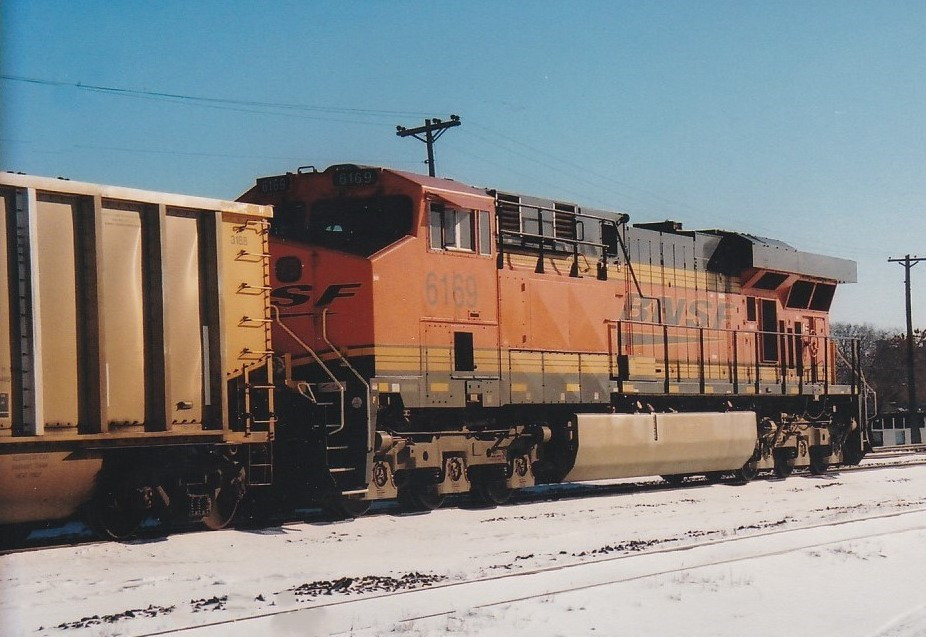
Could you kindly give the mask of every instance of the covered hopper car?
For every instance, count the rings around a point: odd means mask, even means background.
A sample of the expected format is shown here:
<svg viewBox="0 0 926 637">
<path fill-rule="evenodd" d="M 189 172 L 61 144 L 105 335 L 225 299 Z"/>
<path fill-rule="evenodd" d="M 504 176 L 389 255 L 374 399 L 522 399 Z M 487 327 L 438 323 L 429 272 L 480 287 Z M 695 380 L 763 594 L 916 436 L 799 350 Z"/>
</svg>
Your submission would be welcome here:
<svg viewBox="0 0 926 637">
<path fill-rule="evenodd" d="M 263 390 L 264 418 L 243 419 L 238 388 L 254 372 L 267 387 L 266 363 L 270 346 L 268 282 L 267 229 L 270 207 L 13 174 L 0 175 L 0 526 L 59 519 L 84 511 L 102 532 L 118 537 L 130 534 L 152 509 L 170 519 L 201 520 L 209 527 L 223 527 L 231 518 L 249 482 L 261 482 L 272 435 L 272 390 Z"/>
<path fill-rule="evenodd" d="M 5 217 L 0 229 L 0 265 L 10 310 L 0 317 L 11 337 L 0 344 L 0 525 L 56 519 L 84 509 L 99 528 L 115 538 L 127 535 L 148 515 L 203 521 L 213 529 L 228 523 L 244 499 L 287 506 L 319 502 L 343 517 L 362 514 L 373 500 L 395 498 L 411 509 L 435 509 L 447 494 L 470 492 L 484 501 L 501 504 L 513 490 L 539 483 L 659 475 L 674 483 L 694 475 L 748 480 L 764 469 L 785 477 L 797 466 L 820 474 L 833 464 L 858 463 L 868 446 L 856 346 L 838 348 L 829 334 L 828 312 L 837 284 L 856 280 L 854 262 L 800 252 L 778 241 L 721 230 L 692 231 L 675 222 L 630 225 L 627 215 L 375 167 L 342 165 L 262 178 L 236 204 L 13 175 L 0 176 Z"/>
</svg>

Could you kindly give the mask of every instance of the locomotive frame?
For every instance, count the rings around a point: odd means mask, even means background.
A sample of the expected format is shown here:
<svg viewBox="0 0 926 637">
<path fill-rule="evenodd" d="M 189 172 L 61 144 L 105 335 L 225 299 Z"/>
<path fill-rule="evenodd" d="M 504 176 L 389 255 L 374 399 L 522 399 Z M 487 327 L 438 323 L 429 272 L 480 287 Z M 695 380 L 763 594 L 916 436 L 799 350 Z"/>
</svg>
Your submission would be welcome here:
<svg viewBox="0 0 926 637">
<path fill-rule="evenodd" d="M 333 453 L 317 455 L 314 465 L 336 469 L 330 478 L 349 502 L 394 496 L 419 509 L 439 506 L 444 494 L 471 490 L 492 501 L 504 500 L 512 489 L 544 481 L 666 472 L 673 482 L 687 475 L 737 472 L 742 479 L 768 468 L 785 477 L 796 465 L 821 473 L 832 463 L 859 462 L 867 446 L 857 350 L 837 366 L 837 351 L 828 333 L 828 309 L 837 283 L 855 281 L 855 263 L 798 251 L 780 242 L 724 231 L 690 232 L 674 221 L 628 226 L 628 215 L 580 208 L 574 204 L 470 187 L 450 181 L 384 169 L 346 165 L 261 179 L 241 199 L 275 205 L 271 244 L 277 264 L 306 264 L 271 273 L 280 319 L 273 343 L 292 360 L 287 373 L 321 388 L 347 364 L 356 371 L 340 376 L 350 403 L 372 406 L 376 417 L 346 409 L 356 440 L 339 433 L 326 444 Z M 709 450 L 742 443 L 735 412 L 755 413 L 749 448 L 739 462 Z M 587 449 L 606 448 L 614 461 L 611 470 L 587 471 L 579 452 L 583 439 Z M 625 460 L 641 453 L 656 455 L 647 467 Z M 367 227 L 387 223 L 401 224 L 384 228 L 372 243 Z M 689 456 L 705 458 L 700 469 L 688 462 Z M 669 411 L 693 414 L 678 421 Z M 641 429 L 653 432 L 637 444 Z M 307 294 L 324 289 L 315 302 Z"/>
</svg>

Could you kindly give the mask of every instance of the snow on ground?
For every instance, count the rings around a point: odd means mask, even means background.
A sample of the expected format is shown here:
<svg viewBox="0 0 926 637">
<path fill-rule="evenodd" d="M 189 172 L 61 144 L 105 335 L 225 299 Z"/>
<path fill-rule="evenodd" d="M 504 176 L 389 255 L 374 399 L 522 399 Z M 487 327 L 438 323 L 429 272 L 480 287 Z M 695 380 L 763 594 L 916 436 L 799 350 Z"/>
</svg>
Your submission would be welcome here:
<svg viewBox="0 0 926 637">
<path fill-rule="evenodd" d="M 796 634 L 883 637 L 926 635 L 926 555 L 926 465 L 909 466 L 757 481 L 744 486 L 693 484 L 684 488 L 637 491 L 603 487 L 590 497 L 528 502 L 490 509 L 450 508 L 426 514 L 400 514 L 392 508 L 349 523 L 291 523 L 267 529 L 178 534 L 162 539 L 49 549 L 0 557 L 0 635 L 142 635 L 199 626 L 191 635 L 327 634 L 394 635 L 780 635 L 784 629 Z"/>
</svg>

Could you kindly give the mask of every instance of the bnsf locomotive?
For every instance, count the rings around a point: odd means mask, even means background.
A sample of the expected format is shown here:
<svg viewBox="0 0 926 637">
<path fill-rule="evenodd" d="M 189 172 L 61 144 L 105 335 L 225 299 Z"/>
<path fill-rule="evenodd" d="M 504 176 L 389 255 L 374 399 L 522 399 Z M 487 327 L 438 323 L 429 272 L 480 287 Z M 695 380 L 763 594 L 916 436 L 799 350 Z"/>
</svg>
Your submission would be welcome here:
<svg viewBox="0 0 926 637">
<path fill-rule="evenodd" d="M 14 175 L 0 175 L 4 215 L 0 230 L 0 294 L 10 301 L 0 315 L 0 392 L 0 526 L 59 519 L 84 510 L 97 529 L 116 538 L 131 534 L 149 514 L 224 527 L 245 501 L 257 507 L 318 503 L 343 516 L 361 515 L 374 500 L 395 498 L 411 509 L 434 509 L 447 494 L 468 492 L 488 503 L 503 503 L 514 489 L 542 483 L 659 475 L 674 483 L 690 476 L 752 478 L 763 469 L 785 478 L 796 466 L 821 474 L 832 464 L 858 463 L 868 447 L 856 345 L 839 347 L 829 335 L 828 312 L 837 284 L 856 280 L 854 262 L 800 252 L 780 242 L 722 230 L 691 231 L 672 221 L 630 225 L 626 215 L 387 169 L 343 165 L 264 178 L 234 203 Z"/>
</svg>

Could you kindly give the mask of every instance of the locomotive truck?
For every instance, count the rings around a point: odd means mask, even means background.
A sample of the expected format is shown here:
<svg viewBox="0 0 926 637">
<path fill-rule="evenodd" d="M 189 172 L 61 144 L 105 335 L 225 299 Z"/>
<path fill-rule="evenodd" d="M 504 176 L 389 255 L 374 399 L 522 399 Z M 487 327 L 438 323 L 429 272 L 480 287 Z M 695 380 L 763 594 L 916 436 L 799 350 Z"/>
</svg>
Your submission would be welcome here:
<svg viewBox="0 0 926 637">
<path fill-rule="evenodd" d="M 234 203 L 14 175 L 0 175 L 5 215 L 0 231 L 0 261 L 10 310 L 0 317 L 11 337 L 0 348 L 0 525 L 52 520 L 84 511 L 102 533 L 124 538 L 152 513 L 166 520 L 200 520 L 211 529 L 227 525 L 245 501 L 255 508 L 321 504 L 339 516 L 359 516 L 377 499 L 398 499 L 407 509 L 436 509 L 448 494 L 470 493 L 486 503 L 503 504 L 514 490 L 542 483 L 659 475 L 674 484 L 694 475 L 748 481 L 764 470 L 785 478 L 796 466 L 820 474 L 835 464 L 857 464 L 868 448 L 857 344 L 838 345 L 829 333 L 829 310 L 837 284 L 856 281 L 852 261 L 801 252 L 779 241 L 725 230 L 688 230 L 675 221 L 631 224 L 627 215 L 384 168 L 340 165 L 261 178 Z"/>
</svg>

